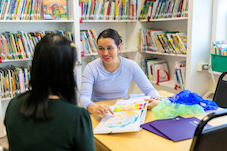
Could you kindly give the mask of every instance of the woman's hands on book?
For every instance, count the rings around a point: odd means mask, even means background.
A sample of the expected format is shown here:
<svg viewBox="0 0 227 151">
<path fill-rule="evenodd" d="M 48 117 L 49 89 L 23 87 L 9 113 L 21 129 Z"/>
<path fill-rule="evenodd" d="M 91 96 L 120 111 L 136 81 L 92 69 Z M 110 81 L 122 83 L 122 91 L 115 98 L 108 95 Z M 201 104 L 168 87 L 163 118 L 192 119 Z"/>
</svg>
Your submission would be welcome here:
<svg viewBox="0 0 227 151">
<path fill-rule="evenodd" d="M 157 105 L 161 102 L 161 98 L 155 98 L 151 99 L 145 99 L 143 100 L 148 101 L 148 104 L 147 109 L 151 109 Z"/>
<path fill-rule="evenodd" d="M 98 115 L 102 117 L 109 112 L 113 115 L 114 115 L 114 114 L 110 107 L 107 105 L 103 103 L 104 104 L 98 105 L 93 104 L 88 107 L 88 111 L 91 113 L 96 114 L 94 115 Z"/>
</svg>

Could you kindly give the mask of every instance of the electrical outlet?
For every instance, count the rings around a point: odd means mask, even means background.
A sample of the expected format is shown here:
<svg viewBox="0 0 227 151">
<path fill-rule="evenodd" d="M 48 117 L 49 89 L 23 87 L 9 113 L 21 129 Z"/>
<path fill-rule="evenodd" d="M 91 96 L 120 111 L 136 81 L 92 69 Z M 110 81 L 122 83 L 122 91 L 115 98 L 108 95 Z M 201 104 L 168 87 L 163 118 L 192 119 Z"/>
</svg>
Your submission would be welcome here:
<svg viewBox="0 0 227 151">
<path fill-rule="evenodd" d="M 197 64 L 197 71 L 201 71 L 208 70 L 209 69 L 209 65 L 206 63 L 202 63 L 204 64 Z"/>
<path fill-rule="evenodd" d="M 208 70 L 209 68 L 208 64 L 202 64 L 202 70 Z"/>
</svg>

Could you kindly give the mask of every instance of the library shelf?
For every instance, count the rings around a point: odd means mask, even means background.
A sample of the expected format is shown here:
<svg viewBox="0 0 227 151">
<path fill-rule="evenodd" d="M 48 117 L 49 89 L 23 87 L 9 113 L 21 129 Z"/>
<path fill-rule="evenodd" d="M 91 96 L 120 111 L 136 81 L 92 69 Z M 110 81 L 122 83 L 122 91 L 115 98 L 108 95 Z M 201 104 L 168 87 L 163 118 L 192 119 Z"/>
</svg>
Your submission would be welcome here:
<svg viewBox="0 0 227 151">
<path fill-rule="evenodd" d="M 2 60 L 2 63 L 6 63 L 15 62 L 19 62 L 28 61 L 32 61 L 32 58 L 27 58 L 25 59 L 14 59 L 6 60 Z"/>
<path fill-rule="evenodd" d="M 82 23 L 94 23 L 92 22 L 102 23 L 106 22 L 113 23 L 119 23 L 117 22 L 122 23 L 127 23 L 127 22 L 131 23 L 135 22 L 133 23 L 137 23 L 137 20 L 82 20 Z"/>
<path fill-rule="evenodd" d="M 188 20 L 188 17 L 176 17 L 174 18 L 164 18 L 154 19 L 150 19 L 149 21 L 147 20 L 143 20 L 145 19 L 142 20 L 138 20 L 141 22 L 150 22 L 163 21 L 171 21 L 184 20 Z"/>
<path fill-rule="evenodd" d="M 144 51 L 139 51 L 140 53 L 144 53 L 157 55 L 161 55 L 170 56 L 181 57 L 185 57 L 186 59 L 187 55 L 185 54 L 179 54 L 165 53 L 158 52 Z"/>
<path fill-rule="evenodd" d="M 0 23 L 72 23 L 75 21 L 73 20 L 0 20 Z"/>
</svg>

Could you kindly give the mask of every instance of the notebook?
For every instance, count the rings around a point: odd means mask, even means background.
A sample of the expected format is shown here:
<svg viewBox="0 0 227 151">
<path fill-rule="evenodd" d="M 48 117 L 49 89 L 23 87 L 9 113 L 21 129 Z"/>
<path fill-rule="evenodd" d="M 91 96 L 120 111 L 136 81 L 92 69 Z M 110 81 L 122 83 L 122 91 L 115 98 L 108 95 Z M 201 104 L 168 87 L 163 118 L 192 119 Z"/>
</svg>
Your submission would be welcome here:
<svg viewBox="0 0 227 151">
<path fill-rule="evenodd" d="M 175 142 L 192 138 L 196 129 L 196 128 L 200 121 L 201 120 L 195 117 L 185 118 L 178 116 L 178 117 L 171 119 L 157 120 L 141 125 L 142 128 L 158 135 L 169 140 L 171 140 Z M 213 127 L 211 125 L 207 124 L 204 128 L 204 129 Z"/>
</svg>

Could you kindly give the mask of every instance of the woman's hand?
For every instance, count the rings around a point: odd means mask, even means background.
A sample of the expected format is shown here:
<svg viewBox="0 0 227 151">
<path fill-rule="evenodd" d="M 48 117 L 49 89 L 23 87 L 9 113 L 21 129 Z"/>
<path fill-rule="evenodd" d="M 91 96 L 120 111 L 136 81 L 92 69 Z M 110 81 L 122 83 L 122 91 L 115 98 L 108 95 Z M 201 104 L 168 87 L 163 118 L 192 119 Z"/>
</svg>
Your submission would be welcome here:
<svg viewBox="0 0 227 151">
<path fill-rule="evenodd" d="M 94 115 L 98 115 L 102 117 L 109 112 L 113 115 L 114 115 L 114 114 L 110 107 L 103 103 L 104 104 L 98 105 L 93 104 L 88 107 L 88 111 L 91 113 L 96 114 Z"/>
<path fill-rule="evenodd" d="M 159 98 L 154 98 L 152 99 L 145 99 L 143 100 L 148 101 L 148 104 L 147 109 L 151 109 L 157 105 L 161 102 L 161 99 Z"/>
</svg>

